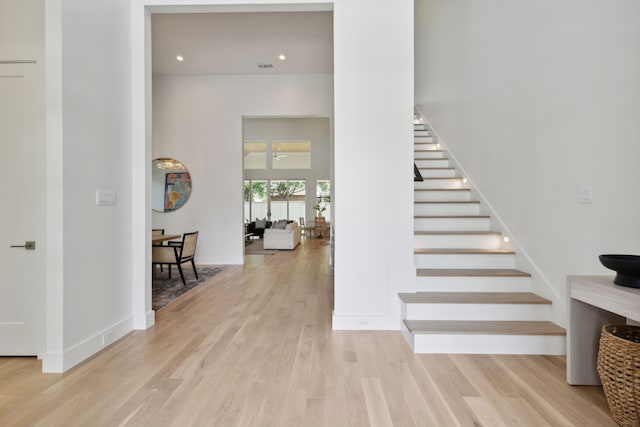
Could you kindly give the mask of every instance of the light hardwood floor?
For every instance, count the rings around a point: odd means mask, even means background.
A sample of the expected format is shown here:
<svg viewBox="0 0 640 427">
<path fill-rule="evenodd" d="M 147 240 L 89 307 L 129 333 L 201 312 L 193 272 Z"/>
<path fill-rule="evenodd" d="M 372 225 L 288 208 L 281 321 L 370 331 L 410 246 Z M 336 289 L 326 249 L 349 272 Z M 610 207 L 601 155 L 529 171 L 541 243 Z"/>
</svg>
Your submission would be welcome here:
<svg viewBox="0 0 640 427">
<path fill-rule="evenodd" d="M 0 358 L 0 426 L 86 426 L 412 426 L 615 426 L 608 414 L 601 387 L 572 387 L 565 383 L 565 358 L 542 356 L 414 355 L 398 331 L 331 331 L 331 311 L 333 303 L 332 272 L 328 266 L 328 242 L 307 239 L 294 251 L 282 251 L 273 256 L 250 255 L 245 266 L 231 266 L 157 313 L 156 326 L 146 331 L 134 331 L 96 356 L 62 375 L 40 373 L 40 362 L 27 358 Z"/>
</svg>

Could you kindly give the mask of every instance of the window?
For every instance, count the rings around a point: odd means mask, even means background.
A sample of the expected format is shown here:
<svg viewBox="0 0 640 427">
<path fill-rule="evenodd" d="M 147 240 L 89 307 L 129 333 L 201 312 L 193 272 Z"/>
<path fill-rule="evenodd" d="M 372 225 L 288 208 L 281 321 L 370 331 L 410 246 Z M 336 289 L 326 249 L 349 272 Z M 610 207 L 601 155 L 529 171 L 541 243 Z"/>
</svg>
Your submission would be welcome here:
<svg viewBox="0 0 640 427">
<path fill-rule="evenodd" d="M 304 216 L 305 210 L 305 180 L 272 180 L 270 187 L 271 217 L 278 219 L 297 219 Z"/>
<path fill-rule="evenodd" d="M 265 180 L 244 180 L 244 206 L 245 218 L 250 221 L 257 217 L 259 218 L 263 218 L 267 216 L 268 208 L 268 192 L 267 194 L 268 182 Z"/>
<path fill-rule="evenodd" d="M 272 141 L 272 169 L 311 169 L 311 164 L 310 141 Z"/>
<path fill-rule="evenodd" d="M 244 205 L 245 218 L 251 221 L 256 218 L 287 219 L 296 220 L 300 217 L 305 217 L 305 180 L 244 180 Z"/>
<path fill-rule="evenodd" d="M 262 141 L 245 141 L 243 145 L 244 159 L 244 169 L 267 169 L 267 163 L 266 142 Z"/>
<path fill-rule="evenodd" d="M 331 180 L 316 180 L 316 204 L 314 207 L 317 216 L 324 216 L 328 222 L 330 221 L 331 209 Z"/>
</svg>

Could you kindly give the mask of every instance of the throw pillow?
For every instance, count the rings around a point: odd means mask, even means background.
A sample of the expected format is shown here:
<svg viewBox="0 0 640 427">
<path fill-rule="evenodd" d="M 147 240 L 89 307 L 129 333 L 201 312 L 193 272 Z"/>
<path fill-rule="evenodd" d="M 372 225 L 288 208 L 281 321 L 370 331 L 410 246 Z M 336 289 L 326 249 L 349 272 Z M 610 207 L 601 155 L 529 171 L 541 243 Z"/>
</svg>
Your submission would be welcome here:
<svg viewBox="0 0 640 427">
<path fill-rule="evenodd" d="M 260 219 L 256 218 L 255 224 L 255 228 L 258 229 L 264 229 L 266 226 L 266 218 Z"/>
<path fill-rule="evenodd" d="M 279 229 L 285 229 L 287 222 L 286 220 L 278 220 L 274 227 L 274 228 Z"/>
</svg>

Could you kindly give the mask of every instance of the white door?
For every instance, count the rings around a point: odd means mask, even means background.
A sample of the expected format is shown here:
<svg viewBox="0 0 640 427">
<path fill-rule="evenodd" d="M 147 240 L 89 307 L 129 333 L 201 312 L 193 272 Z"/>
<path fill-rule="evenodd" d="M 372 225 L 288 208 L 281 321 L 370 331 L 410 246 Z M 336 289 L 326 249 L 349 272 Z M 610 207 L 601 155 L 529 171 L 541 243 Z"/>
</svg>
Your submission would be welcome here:
<svg viewBox="0 0 640 427">
<path fill-rule="evenodd" d="M 37 314 L 44 297 L 38 289 L 44 278 L 43 260 L 44 200 L 44 125 L 41 64 L 6 64 L 0 64 L 0 219 L 0 258 L 2 267 L 0 278 L 0 355 L 36 355 L 38 348 Z M 36 250 L 28 250 L 23 247 L 12 248 L 11 245 L 25 245 L 25 241 L 35 241 Z"/>
</svg>

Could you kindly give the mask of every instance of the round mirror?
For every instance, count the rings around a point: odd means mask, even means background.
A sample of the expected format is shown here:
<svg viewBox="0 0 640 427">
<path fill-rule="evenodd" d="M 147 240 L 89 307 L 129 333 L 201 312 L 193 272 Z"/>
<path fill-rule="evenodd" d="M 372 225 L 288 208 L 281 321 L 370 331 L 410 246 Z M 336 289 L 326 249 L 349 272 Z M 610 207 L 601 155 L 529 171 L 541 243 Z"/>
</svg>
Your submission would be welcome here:
<svg viewBox="0 0 640 427">
<path fill-rule="evenodd" d="M 171 212 L 180 208 L 186 203 L 190 196 L 192 186 L 190 174 L 184 164 L 177 160 L 170 158 L 159 158 L 153 160 L 152 175 L 152 210 L 159 212 Z"/>
</svg>

